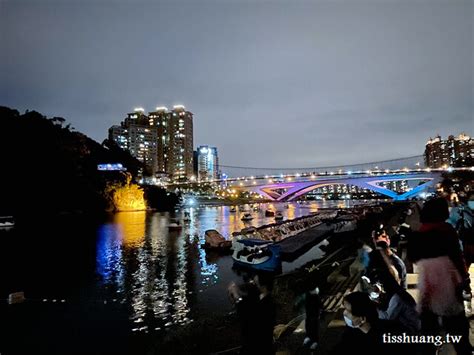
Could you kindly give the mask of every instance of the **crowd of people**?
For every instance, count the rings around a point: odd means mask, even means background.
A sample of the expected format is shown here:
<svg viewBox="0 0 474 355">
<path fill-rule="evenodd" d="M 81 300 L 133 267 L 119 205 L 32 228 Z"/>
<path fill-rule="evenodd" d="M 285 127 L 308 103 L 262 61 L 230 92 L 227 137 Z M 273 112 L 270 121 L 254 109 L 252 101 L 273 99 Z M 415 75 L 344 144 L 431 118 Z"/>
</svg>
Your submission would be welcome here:
<svg viewBox="0 0 474 355">
<path fill-rule="evenodd" d="M 363 275 L 356 291 L 345 295 L 343 316 L 346 326 L 341 340 L 333 350 L 333 354 L 400 354 L 404 352 L 411 354 L 435 354 L 446 341 L 438 341 L 441 334 L 457 337 L 452 343 L 458 355 L 473 354 L 473 349 L 469 341 L 469 322 L 466 315 L 472 295 L 470 285 L 469 266 L 474 260 L 474 232 L 473 225 L 474 195 L 472 191 L 464 200 L 451 206 L 445 198 L 438 197 L 425 202 L 419 213 L 421 226 L 414 232 L 406 221 L 414 210 L 407 209 L 401 216 L 393 239 L 381 224 L 372 233 L 372 246 L 366 245 L 359 250 L 359 259 L 363 261 Z M 258 276 L 243 286 L 230 285 L 229 292 L 242 322 L 242 354 L 274 354 L 273 331 L 275 311 L 271 295 L 272 280 L 263 276 Z M 318 288 L 311 287 L 306 294 L 306 337 L 303 344 L 311 350 L 317 349 L 319 341 L 319 317 L 321 310 L 321 302 Z M 412 297 L 407 288 L 407 266 L 418 274 L 417 301 Z"/>
<path fill-rule="evenodd" d="M 375 353 L 396 354 L 405 351 L 415 354 L 434 354 L 448 341 L 438 341 L 441 334 L 455 336 L 457 340 L 451 342 L 458 355 L 472 354 L 472 349 L 469 339 L 469 323 L 465 313 L 470 313 L 470 300 L 472 296 L 468 271 L 474 255 L 474 231 L 472 227 L 472 217 L 474 196 L 471 192 L 463 203 L 451 207 L 445 198 L 435 198 L 425 202 L 420 212 L 420 228 L 416 231 L 412 231 L 406 221 L 411 212 L 402 213 L 396 233 L 396 243 L 391 244 L 391 240 L 386 230 L 381 226 L 372 233 L 373 248 L 370 252 L 366 246 L 360 250 L 369 256 L 359 258 L 367 261 L 359 290 L 344 297 L 344 316 L 347 326 L 343 339 L 334 351 L 335 354 L 351 352 L 356 352 L 355 347 L 364 353 Z M 417 288 L 418 296 L 416 301 L 407 291 L 407 268 L 405 261 L 414 265 L 418 278 Z M 402 242 L 406 251 L 406 261 L 400 258 Z M 396 341 L 389 341 L 388 335 L 393 336 Z M 404 335 L 414 336 L 404 339 Z"/>
</svg>

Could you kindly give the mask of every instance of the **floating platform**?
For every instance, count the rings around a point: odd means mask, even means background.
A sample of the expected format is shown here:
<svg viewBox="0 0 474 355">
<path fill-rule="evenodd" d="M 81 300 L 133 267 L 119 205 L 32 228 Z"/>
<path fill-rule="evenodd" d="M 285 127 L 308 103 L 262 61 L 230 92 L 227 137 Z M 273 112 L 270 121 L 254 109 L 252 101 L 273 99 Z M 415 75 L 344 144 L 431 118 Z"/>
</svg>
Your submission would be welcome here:
<svg viewBox="0 0 474 355">
<path fill-rule="evenodd" d="M 280 255 L 282 261 L 290 262 L 294 260 L 310 249 L 317 244 L 332 234 L 334 227 L 331 225 L 328 226 L 325 222 L 312 228 L 302 232 L 296 235 L 275 243 L 280 246 Z"/>
</svg>

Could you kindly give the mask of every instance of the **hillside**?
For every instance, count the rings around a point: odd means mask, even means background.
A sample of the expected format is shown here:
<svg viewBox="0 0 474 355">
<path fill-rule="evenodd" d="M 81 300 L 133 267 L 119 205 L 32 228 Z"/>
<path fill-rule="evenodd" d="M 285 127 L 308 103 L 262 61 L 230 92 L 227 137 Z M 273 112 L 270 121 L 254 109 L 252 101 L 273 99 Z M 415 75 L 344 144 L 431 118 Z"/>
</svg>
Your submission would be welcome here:
<svg viewBox="0 0 474 355">
<path fill-rule="evenodd" d="M 58 117 L 48 118 L 35 111 L 28 111 L 21 115 L 17 110 L 0 106 L 0 159 L 2 166 L 0 177 L 0 214 L 20 215 L 33 210 L 46 213 L 103 211 L 110 208 L 110 197 L 104 194 L 106 187 L 114 184 L 123 185 L 129 179 L 135 180 L 142 164 L 128 153 L 107 141 L 102 145 L 70 127 L 63 118 Z M 123 172 L 101 172 L 97 170 L 97 165 L 102 163 L 120 163 L 126 168 L 129 175 Z"/>
</svg>

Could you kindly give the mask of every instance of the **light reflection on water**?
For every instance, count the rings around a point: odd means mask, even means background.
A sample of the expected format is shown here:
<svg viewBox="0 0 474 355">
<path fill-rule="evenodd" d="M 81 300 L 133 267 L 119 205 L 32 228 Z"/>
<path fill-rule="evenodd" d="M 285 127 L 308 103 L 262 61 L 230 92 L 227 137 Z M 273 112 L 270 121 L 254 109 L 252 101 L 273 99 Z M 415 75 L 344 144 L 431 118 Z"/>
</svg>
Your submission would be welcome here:
<svg viewBox="0 0 474 355">
<path fill-rule="evenodd" d="M 168 232 L 168 224 L 169 218 L 167 214 L 148 214 L 144 212 L 135 212 L 131 213 L 119 213 L 114 216 L 113 223 L 101 226 L 98 231 L 97 256 L 97 272 L 101 278 L 101 285 L 111 294 L 115 293 L 120 294 L 123 300 L 130 305 L 131 309 L 130 319 L 139 326 L 151 323 L 146 319 L 151 317 L 156 320 L 161 320 L 160 325 L 164 325 L 170 322 L 179 323 L 186 321 L 189 310 L 187 294 L 188 290 L 188 284 L 186 278 L 188 270 L 187 249 L 189 241 L 180 237 L 180 233 Z"/>
<path fill-rule="evenodd" d="M 190 222 L 182 222 L 184 227 L 180 232 L 168 231 L 169 213 L 132 212 L 115 214 L 111 223 L 101 225 L 98 229 L 96 271 L 99 277 L 98 285 L 105 297 L 116 297 L 125 302 L 130 308 L 130 318 L 137 327 L 154 327 L 160 329 L 175 324 L 182 324 L 190 321 L 193 307 L 220 297 L 220 294 L 212 295 L 215 285 L 230 282 L 235 275 L 231 270 L 219 270 L 220 261 L 230 256 L 223 257 L 208 255 L 199 245 L 204 243 L 204 232 L 209 229 L 215 229 L 228 239 L 233 233 L 251 225 L 258 226 L 274 222 L 274 218 L 269 218 L 264 215 L 266 209 L 281 211 L 286 219 L 292 219 L 315 212 L 322 207 L 333 207 L 342 202 L 325 201 L 317 201 L 305 204 L 289 203 L 288 208 L 283 204 L 262 204 L 259 211 L 253 211 L 250 205 L 239 206 L 236 212 L 230 212 L 230 206 L 190 208 Z M 254 218 L 250 223 L 241 221 L 244 212 L 250 212 Z M 183 211 L 176 212 L 176 217 L 182 220 Z"/>
</svg>

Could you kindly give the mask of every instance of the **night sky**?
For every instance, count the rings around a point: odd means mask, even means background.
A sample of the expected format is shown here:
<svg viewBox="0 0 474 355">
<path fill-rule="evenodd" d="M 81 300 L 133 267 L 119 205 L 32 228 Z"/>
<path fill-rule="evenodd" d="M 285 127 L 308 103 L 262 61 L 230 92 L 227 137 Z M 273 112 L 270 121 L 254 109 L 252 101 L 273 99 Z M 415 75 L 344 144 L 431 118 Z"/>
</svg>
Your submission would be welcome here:
<svg viewBox="0 0 474 355">
<path fill-rule="evenodd" d="M 194 145 L 209 144 L 218 146 L 221 163 L 228 165 L 279 167 L 314 166 L 371 161 L 422 154 L 427 139 L 439 133 L 443 136 L 465 132 L 474 134 L 473 1 L 467 0 L 289 1 L 158 1 L 0 0 L 0 104 L 21 110 L 33 109 L 49 116 L 63 116 L 76 128 L 100 142 L 105 138 L 109 127 L 120 122 L 134 107 L 141 106 L 150 111 L 157 106 L 183 104 L 194 114 Z"/>
</svg>

